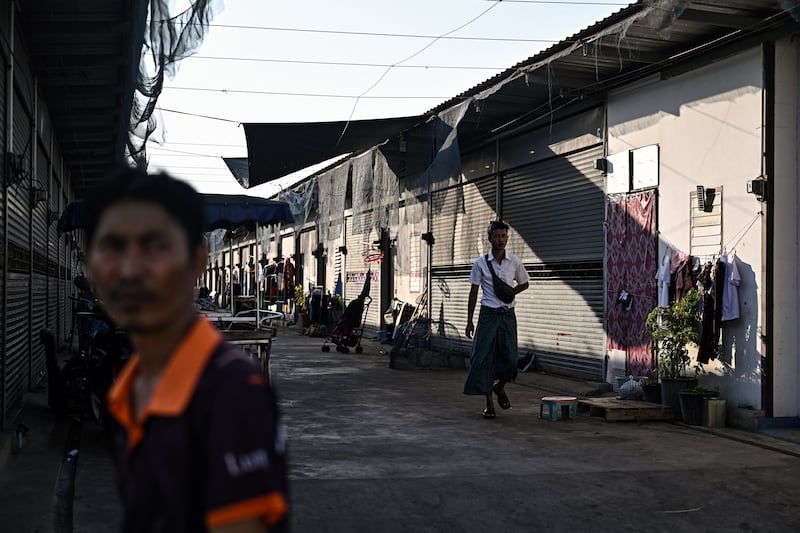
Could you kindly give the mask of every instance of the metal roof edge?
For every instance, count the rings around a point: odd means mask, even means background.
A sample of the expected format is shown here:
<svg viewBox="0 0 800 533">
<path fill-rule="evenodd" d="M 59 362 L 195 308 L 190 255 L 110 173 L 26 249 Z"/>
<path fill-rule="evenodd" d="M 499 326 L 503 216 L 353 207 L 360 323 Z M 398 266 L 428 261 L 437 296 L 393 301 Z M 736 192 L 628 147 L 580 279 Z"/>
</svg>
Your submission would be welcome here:
<svg viewBox="0 0 800 533">
<path fill-rule="evenodd" d="M 569 54 L 577 47 L 592 41 L 603 34 L 611 33 L 620 24 L 626 22 L 637 14 L 643 16 L 652 9 L 654 2 L 650 1 L 646 6 L 646 0 L 639 0 L 585 29 L 544 50 L 492 77 L 440 104 L 424 113 L 424 115 L 435 115 L 455 105 L 466 98 L 474 97 L 485 91 L 496 88 L 514 80 L 525 72 L 539 68 L 545 64 L 556 59 L 565 53 Z"/>
</svg>

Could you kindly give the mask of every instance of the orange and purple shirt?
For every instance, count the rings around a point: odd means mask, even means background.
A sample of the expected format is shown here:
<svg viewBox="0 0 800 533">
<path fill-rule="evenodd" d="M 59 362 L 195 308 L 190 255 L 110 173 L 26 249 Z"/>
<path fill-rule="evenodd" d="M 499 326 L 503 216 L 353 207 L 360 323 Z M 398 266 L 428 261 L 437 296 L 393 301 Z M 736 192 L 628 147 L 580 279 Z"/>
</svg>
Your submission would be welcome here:
<svg viewBox="0 0 800 533">
<path fill-rule="evenodd" d="M 113 449 L 124 511 L 123 532 L 170 532 L 197 531 L 257 517 L 274 533 L 288 531 L 288 509 L 285 430 L 280 422 L 275 394 L 268 380 L 239 348 L 223 341 L 221 334 L 205 319 L 199 317 L 173 354 L 150 401 L 137 418 L 132 408 L 133 385 L 139 364 L 137 355 L 132 358 L 109 393 L 109 410 L 112 416 Z"/>
</svg>

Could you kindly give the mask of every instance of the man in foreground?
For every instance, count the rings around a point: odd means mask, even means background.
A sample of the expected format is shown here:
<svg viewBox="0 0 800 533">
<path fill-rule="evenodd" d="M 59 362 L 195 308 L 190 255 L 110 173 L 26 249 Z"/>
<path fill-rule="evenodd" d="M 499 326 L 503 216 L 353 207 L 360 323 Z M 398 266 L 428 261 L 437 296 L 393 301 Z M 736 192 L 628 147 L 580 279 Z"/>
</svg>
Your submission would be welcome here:
<svg viewBox="0 0 800 533">
<path fill-rule="evenodd" d="M 118 470 L 123 509 L 123 530 L 127 532 L 166 532 L 201 531 L 224 532 L 286 531 L 288 519 L 285 445 L 285 432 L 280 424 L 275 396 L 267 379 L 240 349 L 223 341 L 220 334 L 208 320 L 197 316 L 193 303 L 193 286 L 207 264 L 207 250 L 204 239 L 205 209 L 203 198 L 188 185 L 165 175 L 148 175 L 135 169 L 126 169 L 94 190 L 86 199 L 89 244 L 88 269 L 100 297 L 117 326 L 129 333 L 136 353 L 111 388 L 108 407 L 112 417 L 113 453 Z"/>
<path fill-rule="evenodd" d="M 496 414 L 492 397 L 493 392 L 496 396 L 501 409 L 508 409 L 512 406 L 504 388 L 506 383 L 514 378 L 518 362 L 516 317 L 514 312 L 515 296 L 529 287 L 529 277 L 521 261 L 517 256 L 505 253 L 508 240 L 508 225 L 499 220 L 489 224 L 488 237 L 492 249 L 487 255 L 479 257 L 474 261 L 470 276 L 471 289 L 469 295 L 466 335 L 469 339 L 475 333 L 470 360 L 470 368 L 464 386 L 464 393 L 470 395 L 485 395 L 486 401 L 483 418 L 494 419 Z M 480 312 L 476 331 L 472 319 L 476 305 L 479 287 L 482 291 Z"/>
</svg>

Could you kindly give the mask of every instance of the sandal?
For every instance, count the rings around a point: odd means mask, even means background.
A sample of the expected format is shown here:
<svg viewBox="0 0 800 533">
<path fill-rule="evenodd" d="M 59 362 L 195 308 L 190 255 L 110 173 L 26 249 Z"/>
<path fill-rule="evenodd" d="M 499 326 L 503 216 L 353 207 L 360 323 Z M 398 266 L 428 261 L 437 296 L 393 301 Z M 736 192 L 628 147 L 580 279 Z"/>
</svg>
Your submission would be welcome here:
<svg viewBox="0 0 800 533">
<path fill-rule="evenodd" d="M 492 419 L 496 418 L 496 412 L 492 409 L 487 408 L 483 411 L 482 415 L 484 419 Z"/>
<path fill-rule="evenodd" d="M 492 390 L 495 394 L 497 396 L 497 400 L 498 404 L 502 409 L 506 410 L 511 408 L 511 404 L 509 399 L 503 388 L 498 391 L 496 384 Z"/>
</svg>

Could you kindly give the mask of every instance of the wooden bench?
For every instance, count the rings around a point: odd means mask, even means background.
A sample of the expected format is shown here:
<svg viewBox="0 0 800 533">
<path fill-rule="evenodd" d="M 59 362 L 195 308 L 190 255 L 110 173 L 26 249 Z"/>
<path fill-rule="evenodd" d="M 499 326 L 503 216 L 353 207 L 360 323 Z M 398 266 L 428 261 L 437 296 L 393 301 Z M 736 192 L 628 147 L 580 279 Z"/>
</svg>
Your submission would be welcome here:
<svg viewBox="0 0 800 533">
<path fill-rule="evenodd" d="M 577 417 L 577 398 L 569 396 L 548 396 L 541 399 L 540 410 L 540 418 L 543 418 L 543 412 L 546 405 L 549 409 L 549 419 L 552 421 L 557 421 L 559 412 L 560 410 L 562 419 L 564 418 Z"/>
</svg>

